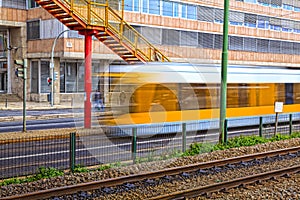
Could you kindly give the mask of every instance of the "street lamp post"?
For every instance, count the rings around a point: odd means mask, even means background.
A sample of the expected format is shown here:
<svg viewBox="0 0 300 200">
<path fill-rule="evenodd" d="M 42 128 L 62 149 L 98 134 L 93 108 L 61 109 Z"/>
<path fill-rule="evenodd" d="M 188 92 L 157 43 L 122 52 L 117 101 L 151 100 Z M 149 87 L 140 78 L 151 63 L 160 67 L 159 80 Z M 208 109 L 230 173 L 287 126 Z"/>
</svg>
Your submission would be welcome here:
<svg viewBox="0 0 300 200">
<path fill-rule="evenodd" d="M 51 78 L 52 80 L 50 97 L 51 107 L 53 107 L 54 103 L 54 76 L 54 49 L 56 45 L 57 39 L 64 33 L 71 30 L 68 30 L 70 29 L 66 30 L 65 30 L 60 33 L 55 39 L 52 47 L 51 56 L 50 66 Z"/>
</svg>

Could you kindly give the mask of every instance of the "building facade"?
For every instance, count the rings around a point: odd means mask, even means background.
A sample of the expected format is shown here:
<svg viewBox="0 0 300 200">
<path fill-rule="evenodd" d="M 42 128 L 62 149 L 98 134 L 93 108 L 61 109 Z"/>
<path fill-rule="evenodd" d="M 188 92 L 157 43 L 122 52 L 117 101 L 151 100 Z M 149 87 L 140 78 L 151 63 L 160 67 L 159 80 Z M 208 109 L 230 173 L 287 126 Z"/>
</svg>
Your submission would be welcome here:
<svg viewBox="0 0 300 200">
<path fill-rule="evenodd" d="M 70 101 L 74 94 L 82 95 L 84 91 L 84 37 L 76 31 L 70 30 L 59 21 L 42 8 L 33 0 L 0 0 L 0 93 L 12 93 L 22 96 L 22 88 L 23 80 L 16 77 L 14 60 L 28 58 L 27 99 L 31 101 L 46 101 L 51 88 L 47 83 L 47 79 L 50 75 L 50 64 L 51 56 L 54 56 L 54 70 L 57 75 L 57 80 L 53 82 L 54 86 L 54 103 L 58 104 L 62 101 Z M 173 61 L 196 63 L 221 63 L 223 19 L 223 1 L 219 0 L 205 1 L 187 0 L 183 1 L 159 0 L 124 0 L 124 19 L 168 57 Z M 300 1 L 296 0 L 230 0 L 229 29 L 229 50 L 228 59 L 230 64 L 288 67 L 300 67 L 300 43 L 298 39 L 300 35 Z M 98 40 L 94 38 L 93 42 L 92 67 L 93 73 L 100 73 L 108 69 L 111 64 L 123 64 L 124 61 Z M 93 82 L 93 90 L 98 89 L 98 84 L 102 85 L 101 89 L 105 94 L 107 81 L 94 77 Z M 117 10 L 122 9 L 122 1 L 113 0 L 111 5 Z M 52 48 L 56 37 L 57 41 L 52 55 Z M 102 3 L 106 0 L 97 0 L 96 2 Z"/>
</svg>

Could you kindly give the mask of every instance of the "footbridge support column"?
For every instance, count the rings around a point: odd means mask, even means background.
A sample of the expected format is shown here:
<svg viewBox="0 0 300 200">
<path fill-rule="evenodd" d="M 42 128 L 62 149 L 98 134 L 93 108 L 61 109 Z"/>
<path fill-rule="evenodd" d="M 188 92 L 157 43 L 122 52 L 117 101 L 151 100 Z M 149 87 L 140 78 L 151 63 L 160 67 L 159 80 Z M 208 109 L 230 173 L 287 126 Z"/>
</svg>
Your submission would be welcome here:
<svg viewBox="0 0 300 200">
<path fill-rule="evenodd" d="M 92 98 L 91 94 L 92 90 L 92 37 L 95 33 L 95 31 L 93 30 L 83 30 L 85 31 L 81 31 L 78 33 L 85 36 L 85 77 L 84 81 L 85 87 L 84 85 L 85 90 L 84 101 L 84 128 L 91 128 L 91 111 L 92 109 L 91 104 Z"/>
</svg>

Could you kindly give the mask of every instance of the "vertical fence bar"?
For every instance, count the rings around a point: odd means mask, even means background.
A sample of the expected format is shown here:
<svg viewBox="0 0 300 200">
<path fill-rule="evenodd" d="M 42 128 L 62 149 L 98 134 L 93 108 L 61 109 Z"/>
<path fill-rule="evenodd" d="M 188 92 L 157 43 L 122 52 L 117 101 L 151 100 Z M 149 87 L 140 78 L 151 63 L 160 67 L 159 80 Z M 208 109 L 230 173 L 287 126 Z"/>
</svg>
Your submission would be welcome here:
<svg viewBox="0 0 300 200">
<path fill-rule="evenodd" d="M 186 123 L 183 123 L 182 126 L 182 152 L 185 152 L 186 150 Z"/>
<path fill-rule="evenodd" d="M 73 173 L 74 172 L 75 166 L 75 160 L 76 156 L 75 158 L 76 146 L 76 134 L 77 133 L 74 132 L 70 133 L 70 169 Z"/>
<path fill-rule="evenodd" d="M 8 108 L 8 99 L 6 98 L 5 104 L 5 108 Z"/>
<path fill-rule="evenodd" d="M 224 124 L 224 143 L 227 144 L 228 138 L 228 119 L 225 119 Z"/>
<path fill-rule="evenodd" d="M 292 129 L 292 114 L 289 114 L 289 135 L 291 135 L 293 130 Z"/>
<path fill-rule="evenodd" d="M 263 117 L 259 117 L 259 136 L 262 137 L 263 123 Z"/>
<path fill-rule="evenodd" d="M 137 144 L 137 127 L 133 127 L 132 130 L 132 158 L 134 164 L 136 161 Z"/>
</svg>

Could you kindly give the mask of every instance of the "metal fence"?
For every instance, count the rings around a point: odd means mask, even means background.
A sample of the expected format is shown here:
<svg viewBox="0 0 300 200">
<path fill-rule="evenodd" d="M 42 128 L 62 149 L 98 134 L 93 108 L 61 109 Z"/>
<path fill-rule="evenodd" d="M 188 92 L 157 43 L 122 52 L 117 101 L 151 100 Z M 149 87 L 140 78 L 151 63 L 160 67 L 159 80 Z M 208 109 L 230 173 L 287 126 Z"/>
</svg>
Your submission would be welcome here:
<svg viewBox="0 0 300 200">
<path fill-rule="evenodd" d="M 85 129 L 79 130 L 75 133 L 65 134 L 57 134 L 50 136 L 42 136 L 32 137 L 30 136 L 4 140 L 0 141 L 0 179 L 25 175 L 34 174 L 39 167 L 53 167 L 60 170 L 69 169 L 74 170 L 76 165 L 85 166 L 95 166 L 104 164 L 128 161 L 131 162 L 150 161 L 156 159 L 167 158 L 179 152 L 185 151 L 193 142 L 218 142 L 218 132 L 219 120 L 211 120 L 209 121 L 195 121 L 184 123 L 170 123 L 147 125 L 131 126 L 108 127 L 96 129 Z M 268 116 L 237 118 L 226 119 L 226 137 L 229 138 L 240 135 L 259 135 L 265 137 L 270 137 L 274 135 L 275 127 L 275 115 Z M 292 132 L 300 131 L 300 113 L 294 113 L 292 114 L 283 114 L 279 115 L 278 122 L 277 133 L 288 134 Z"/>
</svg>

